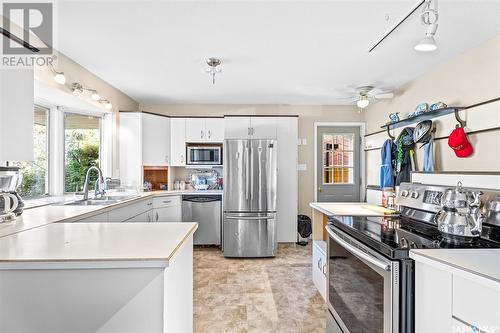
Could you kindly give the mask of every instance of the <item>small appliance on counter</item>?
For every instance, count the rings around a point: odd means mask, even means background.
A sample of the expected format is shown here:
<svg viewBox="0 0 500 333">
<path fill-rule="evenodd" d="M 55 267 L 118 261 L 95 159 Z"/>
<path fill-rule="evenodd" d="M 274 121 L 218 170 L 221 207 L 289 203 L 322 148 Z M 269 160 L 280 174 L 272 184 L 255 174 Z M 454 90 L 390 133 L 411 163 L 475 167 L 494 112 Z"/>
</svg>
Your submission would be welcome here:
<svg viewBox="0 0 500 333">
<path fill-rule="evenodd" d="M 22 199 L 17 190 L 20 185 L 22 181 L 22 176 L 18 167 L 0 167 L 0 193 L 8 193 L 15 197 L 17 202 L 16 208 L 12 212 L 16 217 L 22 214 L 24 207 L 24 203 Z M 10 210 L 5 208 L 5 203 L 10 200 L 7 199 L 3 201 L 0 201 L 0 210 Z M 14 200 L 11 201 L 14 202 Z"/>
</svg>

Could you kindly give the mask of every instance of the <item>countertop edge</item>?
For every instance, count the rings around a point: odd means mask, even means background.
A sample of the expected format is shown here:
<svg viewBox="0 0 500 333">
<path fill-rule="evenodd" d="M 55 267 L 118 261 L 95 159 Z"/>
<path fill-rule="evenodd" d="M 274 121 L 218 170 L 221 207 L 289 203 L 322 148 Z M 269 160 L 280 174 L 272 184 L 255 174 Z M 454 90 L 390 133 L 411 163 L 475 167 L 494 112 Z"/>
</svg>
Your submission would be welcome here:
<svg viewBox="0 0 500 333">
<path fill-rule="evenodd" d="M 480 280 L 477 282 L 485 282 L 489 284 L 493 284 L 495 287 L 500 288 L 500 278 L 494 277 L 463 266 L 458 264 L 452 263 L 448 261 L 443 260 L 429 254 L 425 254 L 425 250 L 410 250 L 410 258 L 416 261 L 431 265 L 436 268 L 446 270 L 450 272 L 467 278 L 471 278 L 475 280 Z"/>
</svg>

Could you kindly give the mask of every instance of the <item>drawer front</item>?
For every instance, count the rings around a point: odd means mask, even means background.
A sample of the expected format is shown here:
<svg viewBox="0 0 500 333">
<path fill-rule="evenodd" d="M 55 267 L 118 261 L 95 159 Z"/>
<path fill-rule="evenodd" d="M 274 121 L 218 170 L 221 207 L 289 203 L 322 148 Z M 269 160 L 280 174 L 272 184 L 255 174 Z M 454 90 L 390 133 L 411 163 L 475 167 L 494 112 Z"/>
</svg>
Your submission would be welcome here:
<svg viewBox="0 0 500 333">
<path fill-rule="evenodd" d="M 495 289 L 459 276 L 453 274 L 453 316 L 457 319 L 465 322 L 470 325 L 478 327 L 481 331 L 488 332 L 492 331 L 493 327 L 500 329 L 500 318 L 499 314 L 500 304 L 500 289 Z"/>
<path fill-rule="evenodd" d="M 161 197 L 153 198 L 153 208 L 159 208 L 176 206 L 180 206 L 181 204 L 181 196 L 164 196 L 166 197 Z"/>
<path fill-rule="evenodd" d="M 109 211 L 108 216 L 108 222 L 122 222 L 147 211 L 152 209 L 153 204 L 151 199 L 148 199 L 137 202 L 132 203 L 124 207 L 119 208 Z"/>
</svg>

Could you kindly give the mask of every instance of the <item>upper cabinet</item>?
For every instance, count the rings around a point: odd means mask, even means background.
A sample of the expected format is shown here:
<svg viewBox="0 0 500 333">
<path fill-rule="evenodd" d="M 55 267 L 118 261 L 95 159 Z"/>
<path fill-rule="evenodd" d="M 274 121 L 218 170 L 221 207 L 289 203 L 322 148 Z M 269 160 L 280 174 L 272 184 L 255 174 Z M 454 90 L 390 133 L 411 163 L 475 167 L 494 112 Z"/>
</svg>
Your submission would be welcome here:
<svg viewBox="0 0 500 333">
<path fill-rule="evenodd" d="M 224 118 L 186 118 L 186 142 L 194 143 L 215 142 L 223 142 L 224 138 Z"/>
<path fill-rule="evenodd" d="M 167 117 L 149 114 L 142 114 L 142 127 L 143 165 L 152 166 L 168 166 L 170 162 L 170 118 Z"/>
<path fill-rule="evenodd" d="M 171 135 L 171 150 L 170 157 L 171 155 L 170 164 L 172 166 L 185 166 L 186 164 L 186 118 L 174 118 L 170 119 L 171 129 L 170 133 Z"/>
<path fill-rule="evenodd" d="M 34 94 L 34 74 L 33 69 L 5 69 L 0 71 L 0 161 L 31 161 L 34 159 L 33 150 L 34 141 L 33 140 Z"/>
<path fill-rule="evenodd" d="M 225 117 L 225 139 L 277 139 L 277 117 Z"/>
</svg>

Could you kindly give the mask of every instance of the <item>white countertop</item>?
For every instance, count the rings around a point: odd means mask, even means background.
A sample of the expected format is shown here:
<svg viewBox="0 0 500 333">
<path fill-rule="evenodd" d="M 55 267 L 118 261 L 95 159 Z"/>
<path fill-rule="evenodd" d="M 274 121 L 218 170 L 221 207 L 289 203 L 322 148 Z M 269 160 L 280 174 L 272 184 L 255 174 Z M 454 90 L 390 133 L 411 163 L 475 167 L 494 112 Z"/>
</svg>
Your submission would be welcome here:
<svg viewBox="0 0 500 333">
<path fill-rule="evenodd" d="M 177 251 L 197 228 L 197 223 L 180 222 L 178 223 L 56 223 L 7 236 L 0 239 L 0 269 L 84 268 L 123 267 L 167 267 L 170 260 Z"/>
<path fill-rule="evenodd" d="M 205 191 L 187 190 L 182 191 L 158 191 L 137 193 L 136 197 L 113 204 L 104 206 L 78 206 L 50 205 L 33 208 L 25 209 L 22 215 L 14 221 L 6 223 L 0 223 L 0 237 L 2 237 L 57 222 L 70 222 L 90 216 L 109 211 L 128 204 L 133 201 L 156 197 L 189 194 L 206 195 L 223 194 L 223 190 L 209 190 Z M 119 195 L 119 193 L 113 193 L 113 195 Z"/>
<path fill-rule="evenodd" d="M 410 251 L 410 257 L 416 261 L 425 263 L 446 271 L 474 279 L 492 281 L 496 283 L 500 283 L 500 249 L 416 249 Z"/>
<path fill-rule="evenodd" d="M 398 214 L 398 212 L 379 206 L 361 202 L 314 202 L 309 204 L 309 206 L 329 216 L 335 216 L 333 215 L 342 216 L 384 216 Z"/>
</svg>

